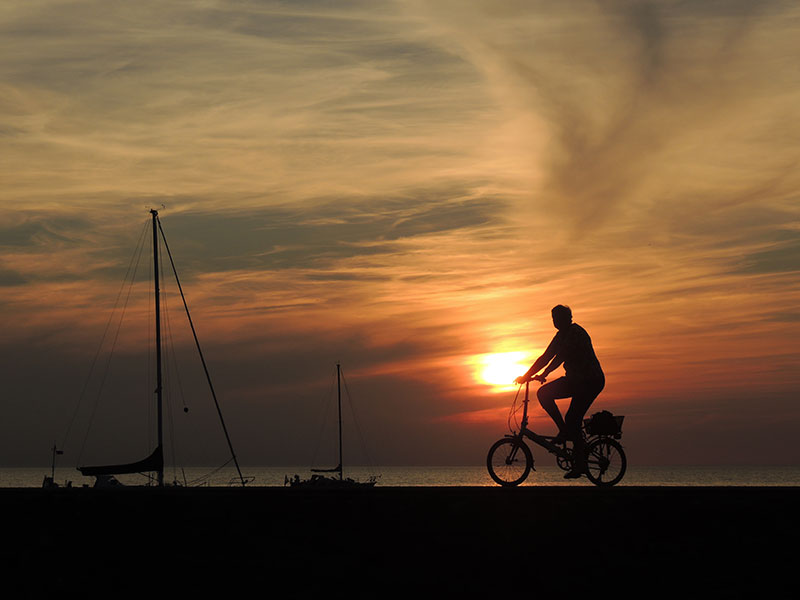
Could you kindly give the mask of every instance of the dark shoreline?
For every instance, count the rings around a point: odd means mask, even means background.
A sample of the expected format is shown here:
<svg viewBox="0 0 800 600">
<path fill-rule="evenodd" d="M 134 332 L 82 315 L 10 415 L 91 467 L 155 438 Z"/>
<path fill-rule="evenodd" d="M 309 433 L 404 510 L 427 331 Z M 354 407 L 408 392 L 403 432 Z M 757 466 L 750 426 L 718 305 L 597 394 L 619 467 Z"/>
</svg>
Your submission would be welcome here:
<svg viewBox="0 0 800 600">
<path fill-rule="evenodd" d="M 6 518 L 2 563 L 13 573 L 34 578 L 40 590 L 56 590 L 80 586 L 112 585 L 131 590 L 144 583 L 186 589 L 235 589 L 246 581 L 262 580 L 270 591 L 283 580 L 295 586 L 297 597 L 324 592 L 337 581 L 353 578 L 367 586 L 356 597 L 402 590 L 524 592 L 583 592 L 606 597 L 638 592 L 645 597 L 737 597 L 741 594 L 793 589 L 800 499 L 799 487 L 525 487 L 511 490 L 494 487 L 378 488 L 362 490 L 316 490 L 281 488 L 95 489 L 0 489 L 0 505 Z"/>
</svg>

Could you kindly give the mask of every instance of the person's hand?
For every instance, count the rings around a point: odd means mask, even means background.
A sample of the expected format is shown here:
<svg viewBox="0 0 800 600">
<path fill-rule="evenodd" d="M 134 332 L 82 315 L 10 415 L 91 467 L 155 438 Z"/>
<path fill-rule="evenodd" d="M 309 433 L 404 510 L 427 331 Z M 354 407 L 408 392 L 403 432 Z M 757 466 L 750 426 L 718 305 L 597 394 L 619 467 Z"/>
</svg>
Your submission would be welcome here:
<svg viewBox="0 0 800 600">
<path fill-rule="evenodd" d="M 518 377 L 514 380 L 516 384 L 521 384 L 529 382 L 531 380 L 529 376 L 524 375 Z"/>
<path fill-rule="evenodd" d="M 537 375 L 532 378 L 532 379 L 538 381 L 543 384 L 544 383 L 546 382 L 546 376 L 544 375 Z"/>
</svg>

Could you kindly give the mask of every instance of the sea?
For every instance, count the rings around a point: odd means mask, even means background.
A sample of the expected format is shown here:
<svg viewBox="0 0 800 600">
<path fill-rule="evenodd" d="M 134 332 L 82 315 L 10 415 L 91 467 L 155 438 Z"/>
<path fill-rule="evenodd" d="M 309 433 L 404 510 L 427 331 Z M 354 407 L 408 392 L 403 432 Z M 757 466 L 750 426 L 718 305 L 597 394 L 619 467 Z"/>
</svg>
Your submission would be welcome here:
<svg viewBox="0 0 800 600">
<path fill-rule="evenodd" d="M 638 467 L 629 465 L 624 478 L 617 486 L 754 486 L 759 487 L 800 486 L 800 467 L 790 466 L 765 467 L 761 466 L 712 466 Z M 344 475 L 363 482 L 374 476 L 378 486 L 395 487 L 430 487 L 495 486 L 484 466 L 390 466 L 386 467 L 351 467 Z M 206 467 L 192 467 L 165 470 L 165 481 L 187 486 L 203 486 L 224 487 L 239 484 L 238 474 L 231 466 L 222 468 Z M 307 468 L 291 467 L 253 467 L 242 467 L 242 473 L 248 480 L 250 486 L 281 487 L 296 475 L 303 479 L 309 478 L 311 474 Z M 45 476 L 51 476 L 51 467 L 35 468 L 0 468 L 0 488 L 29 488 L 41 487 Z M 563 480 L 563 471 L 555 467 L 537 466 L 522 486 L 592 486 L 585 478 L 578 480 Z M 95 478 L 83 477 L 75 468 L 59 467 L 55 469 L 55 482 L 63 486 L 69 481 L 73 487 L 91 486 Z M 128 485 L 145 485 L 149 483 L 142 475 L 123 475 L 118 477 L 121 483 Z"/>
</svg>

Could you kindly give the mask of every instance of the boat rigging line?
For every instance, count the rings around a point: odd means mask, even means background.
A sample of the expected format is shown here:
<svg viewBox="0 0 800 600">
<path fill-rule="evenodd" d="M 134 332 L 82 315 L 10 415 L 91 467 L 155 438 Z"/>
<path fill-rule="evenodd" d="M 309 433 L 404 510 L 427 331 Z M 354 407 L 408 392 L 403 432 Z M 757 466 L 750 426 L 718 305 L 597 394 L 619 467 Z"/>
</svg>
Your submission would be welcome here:
<svg viewBox="0 0 800 600">
<path fill-rule="evenodd" d="M 346 379 L 343 370 L 340 370 L 342 382 L 345 392 L 353 421 L 358 438 L 361 444 L 362 451 L 371 470 L 375 471 L 375 465 L 368 451 L 367 445 L 355 411 L 354 403 L 350 394 Z"/>
<path fill-rule="evenodd" d="M 130 298 L 144 247 L 144 241 L 148 223 L 147 220 L 141 232 L 113 306 L 111 313 L 107 322 L 99 345 L 91 363 L 90 368 L 69 423 L 61 445 L 62 448 L 66 447 L 67 440 L 89 386 L 97 362 L 106 340 L 122 296 L 127 283 L 128 290 L 124 300 L 114 336 L 111 342 L 111 346 L 97 393 L 90 416 L 89 421 L 77 459 L 80 463 L 87 442 L 92 423 L 95 417 L 105 383 L 110 369 L 110 365 Z"/>
<path fill-rule="evenodd" d="M 175 264 L 171 253 L 159 218 L 157 212 L 154 211 L 154 221 L 158 224 L 158 228 L 166 250 L 178 288 L 193 336 L 212 396 L 223 431 L 235 466 L 242 486 L 244 487 L 247 482 L 241 471 L 222 413 L 219 403 L 197 334 L 179 278 Z"/>
</svg>

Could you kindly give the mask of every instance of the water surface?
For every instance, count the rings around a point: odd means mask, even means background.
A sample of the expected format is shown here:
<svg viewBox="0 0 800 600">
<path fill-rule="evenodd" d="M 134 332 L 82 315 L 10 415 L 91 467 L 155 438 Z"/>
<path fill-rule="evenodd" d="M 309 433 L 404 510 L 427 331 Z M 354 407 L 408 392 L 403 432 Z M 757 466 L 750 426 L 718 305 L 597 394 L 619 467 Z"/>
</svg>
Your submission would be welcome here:
<svg viewBox="0 0 800 600">
<path fill-rule="evenodd" d="M 800 467 L 685 467 L 629 467 L 624 478 L 618 485 L 625 486 L 800 486 Z M 379 486 L 495 486 L 484 466 L 436 467 L 394 467 L 354 467 L 345 472 L 345 476 L 364 480 L 375 474 Z M 234 468 L 216 469 L 212 468 L 192 467 L 183 469 L 166 469 L 165 481 L 191 485 L 226 486 L 237 479 Z M 285 479 L 296 474 L 305 479 L 312 475 L 308 469 L 293 467 L 242 467 L 243 474 L 254 478 L 252 486 L 283 486 Z M 44 476 L 50 474 L 50 467 L 36 468 L 0 468 L 0 487 L 40 487 Z M 553 466 L 538 467 L 523 485 L 592 485 L 585 479 L 574 481 L 563 480 L 563 471 Z M 60 485 L 70 479 L 74 486 L 91 485 L 95 479 L 81 476 L 75 468 L 56 468 L 55 479 Z M 118 476 L 123 483 L 141 485 L 147 482 L 144 477 L 137 475 Z"/>
</svg>

